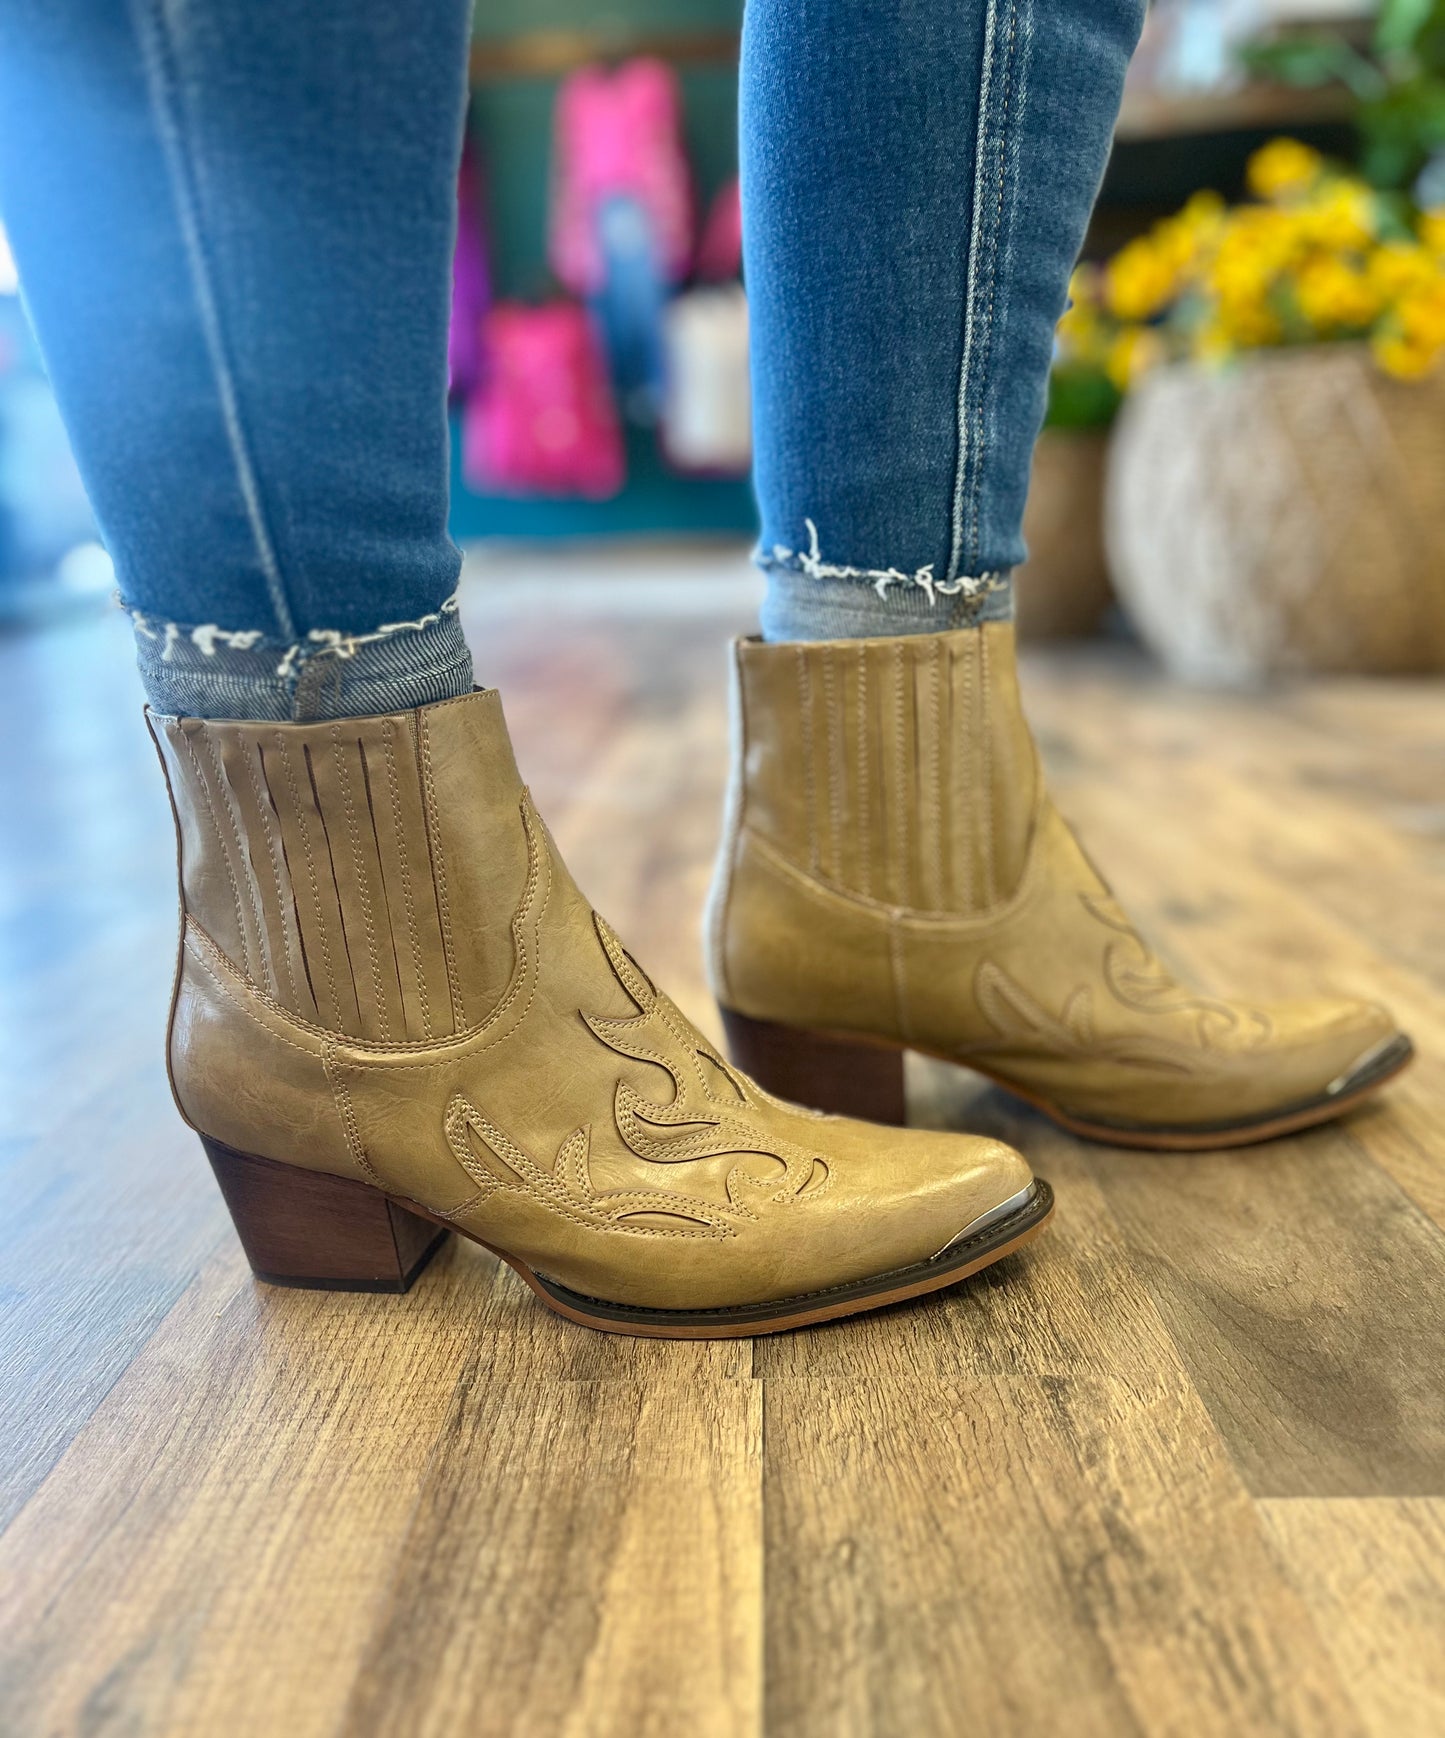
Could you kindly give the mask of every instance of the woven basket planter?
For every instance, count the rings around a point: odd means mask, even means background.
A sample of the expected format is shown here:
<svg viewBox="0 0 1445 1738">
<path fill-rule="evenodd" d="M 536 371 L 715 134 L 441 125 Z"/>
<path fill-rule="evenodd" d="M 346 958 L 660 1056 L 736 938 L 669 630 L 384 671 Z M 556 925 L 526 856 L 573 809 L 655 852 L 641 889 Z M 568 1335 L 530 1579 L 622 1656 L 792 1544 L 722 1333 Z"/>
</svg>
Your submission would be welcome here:
<svg viewBox="0 0 1445 1738">
<path fill-rule="evenodd" d="M 1035 449 L 1023 525 L 1030 558 L 1015 573 L 1016 628 L 1021 639 L 1039 640 L 1086 635 L 1094 632 L 1112 596 L 1104 550 L 1102 516 L 1107 435 L 1101 431 L 1045 430 Z"/>
<path fill-rule="evenodd" d="M 1288 671 L 1417 672 L 1445 669 L 1445 377 L 1407 385 L 1384 377 L 1361 347 L 1340 345 L 1254 355 L 1222 374 L 1180 365 L 1158 370 L 1131 395 L 1115 428 L 1106 484 L 1106 540 L 1116 589 L 1142 637 L 1172 671 L 1196 681 L 1243 684 Z"/>
</svg>

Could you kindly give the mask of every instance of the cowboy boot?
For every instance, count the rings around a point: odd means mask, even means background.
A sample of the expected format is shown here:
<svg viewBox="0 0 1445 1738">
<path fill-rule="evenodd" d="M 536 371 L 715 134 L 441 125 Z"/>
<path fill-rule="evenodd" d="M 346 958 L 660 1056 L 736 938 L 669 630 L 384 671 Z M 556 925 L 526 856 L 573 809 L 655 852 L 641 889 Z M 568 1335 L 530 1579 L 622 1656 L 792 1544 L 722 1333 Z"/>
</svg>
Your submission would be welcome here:
<svg viewBox="0 0 1445 1738">
<path fill-rule="evenodd" d="M 1050 801 L 1020 703 L 1011 623 L 933 635 L 826 643 L 738 643 L 735 660 L 737 726 L 728 824 L 708 909 L 709 966 L 734 1058 L 775 1093 L 826 1109 L 894 1121 L 903 1118 L 903 1053 L 909 1048 L 970 1066 L 1031 1102 L 1072 1132 L 1121 1145 L 1199 1149 L 1249 1143 L 1315 1124 L 1356 1104 L 1406 1064 L 1413 1050 L 1381 1006 L 1332 996 L 1261 1005 L 1204 995 L 1179 983 L 1151 952 Z"/>
<path fill-rule="evenodd" d="M 551 1309 L 593 1327 L 641 1335 L 707 1337 L 762 1333 L 858 1311 L 946 1286 L 1021 1245 L 1047 1217 L 1051 1196 L 1016 1153 L 997 1142 L 920 1132 L 898 1134 L 780 1104 L 729 1065 L 651 982 L 577 890 L 518 777 L 497 694 L 483 691 L 406 713 L 315 724 L 229 723 L 151 716 L 179 831 L 183 930 L 169 1041 L 171 1077 L 180 1112 L 200 1135 L 255 1271 L 278 1283 L 403 1291 L 450 1229 L 495 1250 Z"/>
</svg>

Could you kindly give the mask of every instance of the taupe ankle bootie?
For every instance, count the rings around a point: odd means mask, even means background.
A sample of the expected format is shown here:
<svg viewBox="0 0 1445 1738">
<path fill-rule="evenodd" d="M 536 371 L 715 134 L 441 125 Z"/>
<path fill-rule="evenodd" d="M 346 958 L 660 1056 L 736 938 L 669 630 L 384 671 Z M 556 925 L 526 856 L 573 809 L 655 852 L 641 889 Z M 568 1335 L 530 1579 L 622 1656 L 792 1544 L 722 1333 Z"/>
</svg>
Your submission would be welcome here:
<svg viewBox="0 0 1445 1738">
<path fill-rule="evenodd" d="M 177 1105 L 202 1137 L 254 1269 L 288 1284 L 403 1290 L 450 1227 L 497 1251 L 553 1310 L 592 1326 L 643 1335 L 718 1336 L 760 1333 L 850 1313 L 948 1285 L 1023 1243 L 1047 1217 L 1051 1196 L 1014 1151 L 993 1141 L 882 1130 L 781 1105 L 729 1066 L 642 972 L 573 884 L 518 777 L 496 693 L 481 692 L 407 713 L 309 725 L 215 723 L 152 716 L 179 827 L 184 925 L 169 1050 Z"/>
<path fill-rule="evenodd" d="M 1048 799 L 1019 699 L 1011 624 L 934 635 L 826 643 L 740 643 L 736 649 L 737 726 L 729 820 L 709 908 L 709 965 L 735 1059 L 779 1095 L 853 1114 L 902 1120 L 902 1054 L 907 1047 L 969 1065 L 1015 1091 L 1076 1133 L 1138 1147 L 1203 1148 L 1251 1142 L 1321 1121 L 1356 1103 L 1409 1061 L 1411 1048 L 1382 1007 L 1333 997 L 1257 1006 L 1205 996 L 1181 986 L 1150 952 Z"/>
</svg>

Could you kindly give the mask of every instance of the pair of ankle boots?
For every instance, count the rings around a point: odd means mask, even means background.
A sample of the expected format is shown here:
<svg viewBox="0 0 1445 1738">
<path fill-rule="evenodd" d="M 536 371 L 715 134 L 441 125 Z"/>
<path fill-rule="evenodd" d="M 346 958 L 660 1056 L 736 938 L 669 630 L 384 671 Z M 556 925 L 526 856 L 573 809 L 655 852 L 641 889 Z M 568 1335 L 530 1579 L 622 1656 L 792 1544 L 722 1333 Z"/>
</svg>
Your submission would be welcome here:
<svg viewBox="0 0 1445 1738">
<path fill-rule="evenodd" d="M 254 1270 L 280 1283 L 404 1291 L 451 1229 L 491 1248 L 555 1311 L 596 1328 L 679 1337 L 754 1334 L 816 1322 L 946 1287 L 1019 1247 L 1044 1225 L 1053 1198 L 1019 1153 L 997 1141 L 900 1127 L 903 1053 L 912 1048 L 977 1068 L 1079 1133 L 1121 1144 L 1179 1148 L 1253 1141 L 1337 1115 L 1406 1063 L 1411 1048 L 1378 1006 L 1334 999 L 1250 1007 L 1186 990 L 1151 955 L 1049 801 L 1018 699 L 1010 626 L 899 640 L 738 646 L 734 770 L 723 846 L 708 914 L 708 952 L 732 1059 L 698 1032 L 579 893 L 519 778 L 495 691 L 402 713 L 301 726 L 151 717 L 179 827 L 183 930 L 168 1051 L 177 1105 L 202 1138 Z"/>
</svg>

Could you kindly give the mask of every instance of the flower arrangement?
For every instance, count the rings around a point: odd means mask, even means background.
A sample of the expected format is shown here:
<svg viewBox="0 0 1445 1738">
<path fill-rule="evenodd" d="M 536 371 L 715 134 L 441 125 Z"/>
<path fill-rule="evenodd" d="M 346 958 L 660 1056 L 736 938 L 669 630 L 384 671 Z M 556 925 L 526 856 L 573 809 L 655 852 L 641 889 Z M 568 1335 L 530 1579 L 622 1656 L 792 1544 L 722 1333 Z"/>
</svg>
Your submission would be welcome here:
<svg viewBox="0 0 1445 1738">
<path fill-rule="evenodd" d="M 1102 407 L 1094 422 L 1106 422 L 1129 386 L 1160 361 L 1187 359 L 1217 367 L 1244 351 L 1350 340 L 1365 342 L 1384 372 L 1404 381 L 1423 378 L 1445 359 L 1445 207 L 1424 211 L 1375 190 L 1295 139 L 1279 138 L 1263 146 L 1247 164 L 1247 185 L 1253 200 L 1230 207 L 1214 192 L 1197 192 L 1180 211 L 1121 248 L 1105 265 L 1078 267 L 1071 285 L 1071 304 L 1058 326 L 1050 418 L 1055 425 L 1080 425 L 1077 407 Z"/>
</svg>

